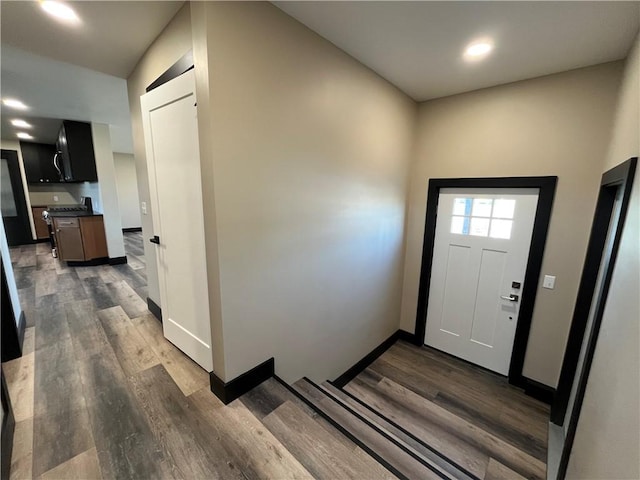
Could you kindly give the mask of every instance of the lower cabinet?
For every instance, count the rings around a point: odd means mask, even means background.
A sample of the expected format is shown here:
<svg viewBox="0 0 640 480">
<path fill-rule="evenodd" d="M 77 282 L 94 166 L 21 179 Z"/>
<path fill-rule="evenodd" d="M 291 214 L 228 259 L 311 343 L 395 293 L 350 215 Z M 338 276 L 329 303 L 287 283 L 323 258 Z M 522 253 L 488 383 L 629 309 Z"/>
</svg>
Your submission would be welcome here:
<svg viewBox="0 0 640 480">
<path fill-rule="evenodd" d="M 45 206 L 33 206 L 32 209 L 33 217 L 37 239 L 45 239 L 49 238 L 49 234 L 48 227 L 46 223 L 42 217 L 42 213 L 48 208 Z"/>
<path fill-rule="evenodd" d="M 96 216 L 76 217 L 57 217 L 53 219 L 57 250 L 60 260 L 65 261 L 88 261 L 96 259 L 108 257 L 107 247 L 103 219 L 101 215 Z"/>
</svg>

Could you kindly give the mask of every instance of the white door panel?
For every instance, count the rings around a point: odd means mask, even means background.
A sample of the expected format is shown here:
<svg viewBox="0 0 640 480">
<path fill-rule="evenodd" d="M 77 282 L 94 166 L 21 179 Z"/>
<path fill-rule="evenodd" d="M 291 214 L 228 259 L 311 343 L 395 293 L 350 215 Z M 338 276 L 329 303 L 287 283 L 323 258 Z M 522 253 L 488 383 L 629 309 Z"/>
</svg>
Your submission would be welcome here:
<svg viewBox="0 0 640 480">
<path fill-rule="evenodd" d="M 164 336 L 209 372 L 213 370 L 204 235 L 204 227 L 194 74 L 190 71 L 141 96 L 145 142 L 154 228 L 154 233 L 160 237 L 160 242 L 156 249 L 163 319 Z"/>
<path fill-rule="evenodd" d="M 508 374 L 520 302 L 537 205 L 538 189 L 442 189 L 439 197 L 430 289 L 429 294 L 425 343 L 429 345 L 504 375 Z M 520 288 L 512 289 L 512 282 L 520 282 Z M 518 301 L 509 301 L 510 295 L 518 295 Z"/>
</svg>

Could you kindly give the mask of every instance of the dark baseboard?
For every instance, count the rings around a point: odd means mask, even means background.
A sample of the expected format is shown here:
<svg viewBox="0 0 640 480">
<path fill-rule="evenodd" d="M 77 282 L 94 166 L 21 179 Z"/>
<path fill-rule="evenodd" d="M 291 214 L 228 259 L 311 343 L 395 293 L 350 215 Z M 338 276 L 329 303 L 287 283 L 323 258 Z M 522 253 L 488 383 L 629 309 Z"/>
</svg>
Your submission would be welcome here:
<svg viewBox="0 0 640 480">
<path fill-rule="evenodd" d="M 210 387 L 212 392 L 226 405 L 250 390 L 257 386 L 264 381 L 274 376 L 274 358 L 272 357 L 259 365 L 244 373 L 229 382 L 225 382 L 218 377 L 212 372 L 210 372 Z"/>
<path fill-rule="evenodd" d="M 162 323 L 162 311 L 160 306 L 156 304 L 153 300 L 148 297 L 147 298 L 147 303 L 149 311 Z"/>
<path fill-rule="evenodd" d="M 142 232 L 142 227 L 130 227 L 128 228 L 122 228 L 123 233 Z"/>
<path fill-rule="evenodd" d="M 375 348 L 368 354 L 337 378 L 331 382 L 333 384 L 339 388 L 343 387 L 364 370 L 395 343 L 396 341 L 400 339 L 412 342 L 414 341 L 414 335 L 402 330 L 397 330 L 388 338 Z"/>
<path fill-rule="evenodd" d="M 123 256 L 119 257 L 109 258 L 109 259 L 108 263 L 111 265 L 115 265 L 126 264 L 127 262 L 127 258 L 126 256 Z"/>
<path fill-rule="evenodd" d="M 42 238 L 34 240 L 33 243 L 50 243 L 50 238 L 46 237 L 48 238 Z"/>
<path fill-rule="evenodd" d="M 402 330 L 398 330 L 398 339 L 401 340 L 405 341 L 409 343 L 415 344 L 417 340 L 415 334 Z"/>
<path fill-rule="evenodd" d="M 68 266 L 72 267 L 95 266 L 108 264 L 110 260 L 109 257 L 101 257 L 90 260 L 84 261 L 68 261 L 66 262 Z"/>
<path fill-rule="evenodd" d="M 531 379 L 524 377 L 523 376 L 522 381 L 523 387 L 526 394 L 534 398 L 547 404 L 552 405 L 556 394 L 556 389 Z"/>
</svg>

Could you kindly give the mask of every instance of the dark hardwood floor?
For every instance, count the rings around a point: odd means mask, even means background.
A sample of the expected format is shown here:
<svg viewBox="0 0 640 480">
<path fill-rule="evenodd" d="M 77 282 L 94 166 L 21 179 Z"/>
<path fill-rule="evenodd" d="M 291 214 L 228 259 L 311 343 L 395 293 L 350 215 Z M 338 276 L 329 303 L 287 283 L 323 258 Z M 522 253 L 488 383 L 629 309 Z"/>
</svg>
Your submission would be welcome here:
<svg viewBox="0 0 640 480">
<path fill-rule="evenodd" d="M 526 395 L 520 390 L 509 385 L 505 378 L 469 364 L 427 347 L 420 348 L 400 340 L 343 389 L 357 397 L 391 420 L 479 478 L 492 479 L 546 478 L 547 436 L 549 409 L 547 405 Z"/>
<path fill-rule="evenodd" d="M 326 382 L 320 386 L 305 378 L 291 388 L 272 378 L 225 407 L 210 391 L 208 374 L 164 338 L 160 322 L 148 312 L 145 300 L 147 293 L 142 234 L 125 234 L 128 263 L 116 266 L 70 267 L 51 257 L 47 243 L 12 248 L 12 262 L 21 301 L 27 320 L 23 356 L 3 365 L 16 420 L 11 475 L 13 479 L 145 479 L 149 478 L 222 479 L 419 479 L 482 480 L 545 478 L 548 407 L 509 385 L 505 379 L 428 348 L 418 348 L 400 340 L 342 390 Z"/>
<path fill-rule="evenodd" d="M 3 365 L 16 420 L 11 478 L 74 479 L 142 479 L 173 478 L 196 479 L 256 479 L 327 478 L 380 479 L 394 476 L 272 378 L 245 396 L 225 406 L 210 392 L 208 374 L 163 337 L 161 324 L 146 310 L 146 279 L 141 233 L 125 234 L 128 265 L 71 268 L 52 258 L 47 243 L 12 248 L 12 261 L 21 299 L 29 324 L 25 335 L 24 356 Z"/>
</svg>

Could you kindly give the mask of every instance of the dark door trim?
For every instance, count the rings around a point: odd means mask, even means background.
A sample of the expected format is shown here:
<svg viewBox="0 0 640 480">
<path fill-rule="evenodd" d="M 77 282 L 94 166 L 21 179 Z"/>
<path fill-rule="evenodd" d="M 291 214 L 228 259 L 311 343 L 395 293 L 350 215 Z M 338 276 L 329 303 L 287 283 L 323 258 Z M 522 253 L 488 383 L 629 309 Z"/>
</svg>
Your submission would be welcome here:
<svg viewBox="0 0 640 480">
<path fill-rule="evenodd" d="M 0 281 L 1 287 L 0 307 L 1 313 L 0 341 L 1 349 L 0 359 L 3 363 L 22 356 L 22 349 L 26 325 L 24 312 L 22 312 L 19 318 L 15 318 L 13 307 L 13 303 L 11 299 L 3 261 L 0 257 L 0 265 L 1 277 Z"/>
<path fill-rule="evenodd" d="M 15 428 L 15 419 L 3 371 L 0 370 L 0 377 L 1 389 L 0 396 L 2 407 L 4 414 L 1 427 L 1 443 L 2 447 L 1 451 L 0 476 L 1 480 L 8 480 L 10 476 L 11 460 L 13 448 L 13 440 Z"/>
<path fill-rule="evenodd" d="M 0 152 L 2 157 L 6 159 L 12 188 L 16 207 L 16 217 L 11 217 L 3 218 L 8 245 L 11 246 L 33 243 L 31 227 L 27 207 L 25 192 L 23 186 L 17 151 L 2 149 Z"/>
<path fill-rule="evenodd" d="M 170 67 L 151 83 L 145 90 L 147 93 L 156 88 L 168 82 L 194 68 L 193 51 L 189 50 Z"/>
<path fill-rule="evenodd" d="M 558 387 L 556 398 L 552 410 L 551 420 L 558 425 L 563 425 L 578 364 L 581 347 L 586 337 L 587 341 L 583 367 L 578 382 L 574 406 L 569 422 L 557 478 L 564 478 L 568 464 L 569 458 L 575 435 L 600 328 L 627 212 L 629 205 L 637 162 L 637 157 L 633 157 L 603 174 L 584 266 Z M 616 196 L 622 188 L 622 200 L 619 216 L 608 261 L 602 266 L 604 270 L 600 292 L 595 292 L 598 275 L 605 251 L 605 245 Z M 599 296 L 590 332 L 585 332 L 594 294 Z"/>
<path fill-rule="evenodd" d="M 438 201 L 440 190 L 444 188 L 539 188 L 538 202 L 532 236 L 531 244 L 522 293 L 520 311 L 515 336 L 509 372 L 509 382 L 520 387 L 529 387 L 528 383 L 522 373 L 541 268 L 543 255 L 557 182 L 557 176 L 546 176 L 542 177 L 514 177 L 431 179 L 429 181 L 421 271 L 415 333 L 415 343 L 420 346 L 424 343 L 434 244 Z"/>
</svg>

